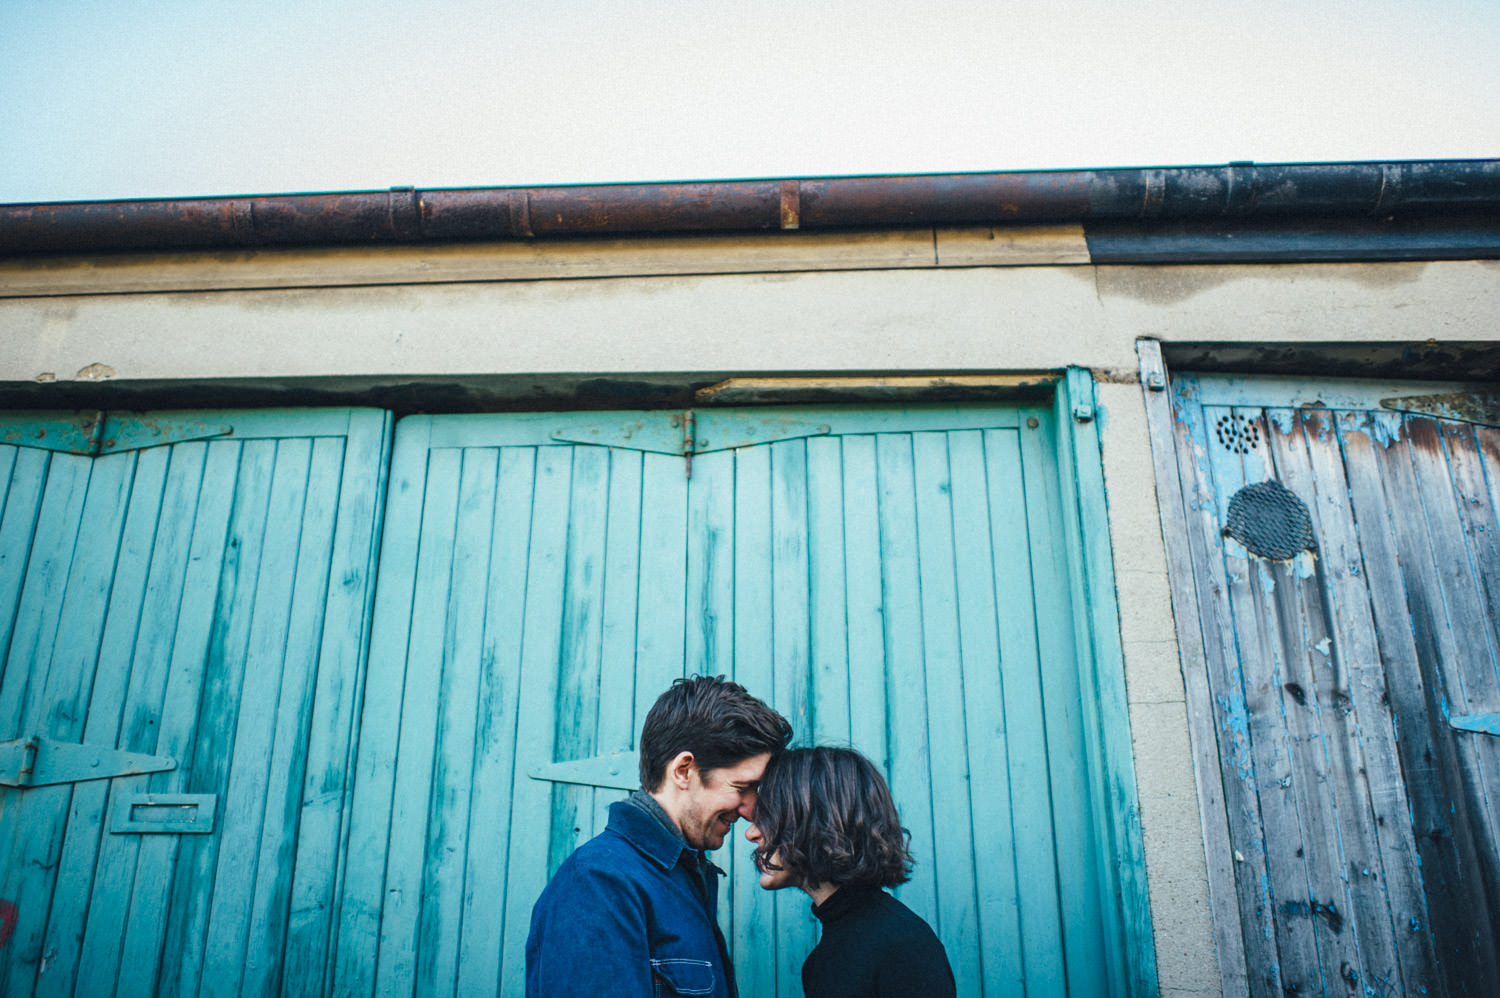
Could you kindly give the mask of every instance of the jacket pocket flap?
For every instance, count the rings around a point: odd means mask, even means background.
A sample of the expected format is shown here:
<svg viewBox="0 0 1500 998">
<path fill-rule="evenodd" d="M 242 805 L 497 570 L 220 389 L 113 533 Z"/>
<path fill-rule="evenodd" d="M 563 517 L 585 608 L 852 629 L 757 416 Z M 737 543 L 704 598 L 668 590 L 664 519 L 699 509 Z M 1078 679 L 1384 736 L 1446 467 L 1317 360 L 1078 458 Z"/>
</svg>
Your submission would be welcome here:
<svg viewBox="0 0 1500 998">
<path fill-rule="evenodd" d="M 688 995 L 707 995 L 713 993 L 715 977 L 712 965 L 709 961 L 677 958 L 673 959 L 651 959 L 653 976 L 673 994 Z"/>
</svg>

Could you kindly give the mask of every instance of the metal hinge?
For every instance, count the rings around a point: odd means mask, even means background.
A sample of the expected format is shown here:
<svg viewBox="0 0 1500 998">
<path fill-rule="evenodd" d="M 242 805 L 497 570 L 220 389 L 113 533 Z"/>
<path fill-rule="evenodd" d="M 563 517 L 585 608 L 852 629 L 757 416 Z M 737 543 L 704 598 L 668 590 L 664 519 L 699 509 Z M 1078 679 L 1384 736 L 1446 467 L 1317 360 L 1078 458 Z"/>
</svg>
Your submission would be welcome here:
<svg viewBox="0 0 1500 998">
<path fill-rule="evenodd" d="M 684 457 L 686 477 L 690 478 L 693 458 L 697 455 L 768 443 L 829 434 L 829 424 L 810 424 L 769 414 L 748 414 L 743 411 L 688 410 L 679 413 L 661 414 L 644 413 L 622 420 L 585 425 L 573 425 L 551 432 L 552 439 L 563 442 L 613 447 Z"/>
<path fill-rule="evenodd" d="M 617 789 L 630 791 L 639 788 L 639 769 L 638 754 L 633 751 L 622 750 L 584 759 L 550 763 L 531 768 L 528 775 L 535 780 Z"/>
<path fill-rule="evenodd" d="M 0 786 L 24 788 L 111 778 L 172 770 L 178 765 L 174 758 L 128 752 L 111 748 L 63 742 L 33 736 L 29 738 L 0 742 Z"/>
<path fill-rule="evenodd" d="M 0 443 L 91 457 L 226 435 L 232 432 L 232 426 L 161 414 L 111 413 L 100 410 L 72 413 L 28 414 L 12 425 L 0 424 Z"/>
<path fill-rule="evenodd" d="M 1449 717 L 1448 724 L 1455 729 L 1496 736 L 1500 736 L 1500 713 L 1487 713 Z"/>
<path fill-rule="evenodd" d="M 1380 400 L 1381 406 L 1386 409 L 1490 427 L 1500 427 L 1500 395 L 1477 392 L 1454 392 L 1442 394 L 1385 398 Z"/>
</svg>

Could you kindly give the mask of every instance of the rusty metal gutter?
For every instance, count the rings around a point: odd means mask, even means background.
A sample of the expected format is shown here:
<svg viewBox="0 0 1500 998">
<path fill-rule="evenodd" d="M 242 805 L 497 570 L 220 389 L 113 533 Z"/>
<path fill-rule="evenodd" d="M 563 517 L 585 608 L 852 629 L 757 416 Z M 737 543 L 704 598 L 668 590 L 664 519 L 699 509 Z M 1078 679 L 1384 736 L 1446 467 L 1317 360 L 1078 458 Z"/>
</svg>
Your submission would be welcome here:
<svg viewBox="0 0 1500 998">
<path fill-rule="evenodd" d="M 435 189 L 394 188 L 388 191 L 0 205 L 0 256 L 64 252 L 515 240 L 563 236 L 944 225 L 989 225 L 1111 221 L 1152 225 L 1171 221 L 1312 218 L 1378 219 L 1500 214 L 1500 160 L 1226 166 L 503 188 Z"/>
</svg>

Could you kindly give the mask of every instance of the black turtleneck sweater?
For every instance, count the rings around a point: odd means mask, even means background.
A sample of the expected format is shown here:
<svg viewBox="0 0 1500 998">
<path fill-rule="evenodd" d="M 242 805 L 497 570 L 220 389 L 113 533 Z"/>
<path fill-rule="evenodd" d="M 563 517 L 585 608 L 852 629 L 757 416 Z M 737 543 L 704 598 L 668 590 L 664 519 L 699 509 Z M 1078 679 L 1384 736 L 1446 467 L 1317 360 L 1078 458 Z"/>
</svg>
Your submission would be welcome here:
<svg viewBox="0 0 1500 998">
<path fill-rule="evenodd" d="M 814 905 L 812 911 L 822 924 L 822 938 L 803 964 L 802 977 L 806 998 L 950 998 L 955 995 L 955 981 L 942 944 L 927 923 L 899 901 L 878 888 L 841 888 L 820 905 Z"/>
</svg>

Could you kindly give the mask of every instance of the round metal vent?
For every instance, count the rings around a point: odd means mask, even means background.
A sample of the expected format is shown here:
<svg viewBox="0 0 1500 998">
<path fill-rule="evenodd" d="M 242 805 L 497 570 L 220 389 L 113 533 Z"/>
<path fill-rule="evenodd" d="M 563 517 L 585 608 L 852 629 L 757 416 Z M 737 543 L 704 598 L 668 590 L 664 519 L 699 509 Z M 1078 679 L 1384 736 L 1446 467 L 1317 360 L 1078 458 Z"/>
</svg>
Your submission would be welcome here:
<svg viewBox="0 0 1500 998">
<path fill-rule="evenodd" d="M 1223 533 L 1235 539 L 1254 555 L 1270 560 L 1290 560 L 1303 550 L 1315 550 L 1316 546 L 1308 509 L 1299 497 L 1273 479 L 1243 487 L 1233 495 L 1230 501 Z"/>
</svg>

